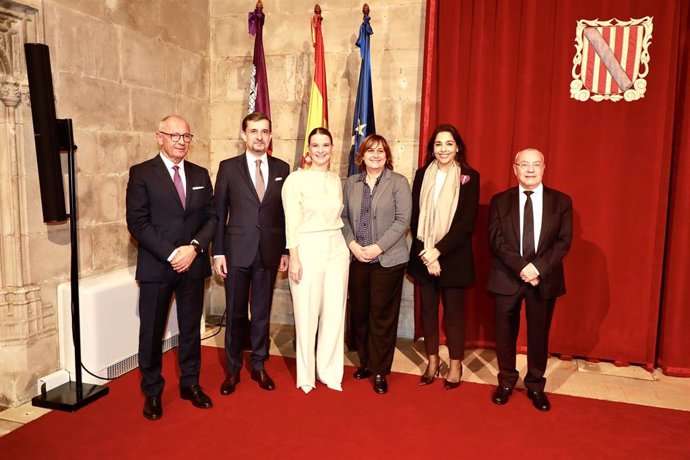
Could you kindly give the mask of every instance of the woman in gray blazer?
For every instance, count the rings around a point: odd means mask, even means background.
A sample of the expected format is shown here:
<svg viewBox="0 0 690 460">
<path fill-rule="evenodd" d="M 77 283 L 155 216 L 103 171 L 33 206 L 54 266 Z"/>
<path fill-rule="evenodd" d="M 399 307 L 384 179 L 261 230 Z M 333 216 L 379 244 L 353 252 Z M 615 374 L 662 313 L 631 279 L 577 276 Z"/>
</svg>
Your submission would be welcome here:
<svg viewBox="0 0 690 460">
<path fill-rule="evenodd" d="M 361 364 L 354 375 L 355 379 L 364 379 L 374 375 L 374 392 L 381 394 L 388 392 L 386 375 L 390 373 L 395 347 L 402 288 L 409 252 L 406 236 L 409 226 L 412 204 L 411 192 L 408 181 L 405 177 L 393 171 L 391 150 L 384 137 L 374 134 L 365 138 L 360 145 L 355 160 L 360 172 L 348 178 L 344 186 L 343 233 L 352 255 L 349 278 L 349 293 L 353 333 Z"/>
</svg>

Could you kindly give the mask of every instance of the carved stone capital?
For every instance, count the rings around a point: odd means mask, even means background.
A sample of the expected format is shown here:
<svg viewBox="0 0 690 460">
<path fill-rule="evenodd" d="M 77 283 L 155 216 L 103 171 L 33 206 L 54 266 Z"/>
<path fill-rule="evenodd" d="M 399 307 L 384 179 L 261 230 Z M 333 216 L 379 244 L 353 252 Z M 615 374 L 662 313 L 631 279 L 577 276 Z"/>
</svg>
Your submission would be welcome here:
<svg viewBox="0 0 690 460">
<path fill-rule="evenodd" d="M 9 107 L 16 108 L 19 104 L 21 100 L 21 92 L 19 83 L 13 82 L 4 82 L 0 88 L 0 99 L 5 105 Z"/>
</svg>

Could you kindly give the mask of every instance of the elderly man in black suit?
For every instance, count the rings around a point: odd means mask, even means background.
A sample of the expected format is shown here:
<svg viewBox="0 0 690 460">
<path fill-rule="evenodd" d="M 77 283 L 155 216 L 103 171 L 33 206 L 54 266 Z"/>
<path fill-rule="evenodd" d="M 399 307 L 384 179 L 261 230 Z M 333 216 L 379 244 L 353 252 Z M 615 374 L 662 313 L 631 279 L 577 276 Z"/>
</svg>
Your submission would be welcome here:
<svg viewBox="0 0 690 460">
<path fill-rule="evenodd" d="M 211 275 L 210 263 L 206 250 L 215 233 L 217 218 L 213 205 L 213 192 L 209 175 L 206 169 L 185 160 L 193 136 L 186 120 L 176 115 L 171 115 L 161 120 L 156 136 L 160 151 L 154 158 L 130 168 L 126 199 L 126 218 L 129 231 L 138 243 L 136 278 L 140 284 L 139 307 L 140 323 L 139 346 L 139 364 L 142 374 L 141 388 L 146 397 L 143 412 L 146 419 L 155 420 L 162 416 L 161 395 L 165 382 L 161 375 L 162 361 L 162 341 L 173 292 L 176 298 L 179 329 L 180 394 L 183 399 L 190 400 L 195 407 L 212 408 L 212 402 L 199 385 L 201 351 L 200 338 L 200 321 L 202 316 L 205 278 Z"/>
<path fill-rule="evenodd" d="M 565 294 L 564 271 L 562 261 L 570 247 L 572 238 L 572 200 L 565 194 L 544 186 L 542 180 L 545 167 L 544 155 L 536 149 L 529 148 L 516 153 L 513 168 L 519 186 L 497 194 L 491 199 L 489 215 L 489 242 L 493 257 L 487 289 L 494 294 L 496 314 L 496 348 L 499 368 L 498 385 L 492 396 L 493 403 L 500 405 L 507 403 L 519 376 L 516 366 L 516 342 L 518 335 L 522 300 L 525 299 L 526 311 L 528 350 L 527 354 L 528 370 L 524 380 L 528 396 L 537 410 L 548 411 L 551 405 L 544 391 L 546 380 L 544 376 L 548 355 L 549 330 L 557 296 Z"/>
<path fill-rule="evenodd" d="M 214 269 L 225 281 L 227 320 L 225 347 L 227 359 L 227 373 L 219 391 L 224 395 L 232 394 L 239 382 L 242 363 L 242 343 L 248 317 L 247 306 L 250 302 L 251 322 L 250 334 L 251 348 L 251 378 L 256 381 L 262 389 L 269 391 L 275 389 L 275 384 L 266 371 L 264 363 L 268 356 L 269 324 L 273 289 L 278 271 L 287 271 L 288 261 L 285 236 L 285 219 L 281 197 L 282 186 L 289 173 L 289 164 L 266 153 L 271 141 L 271 120 L 263 113 L 256 112 L 246 116 L 242 122 L 241 135 L 246 147 L 245 152 L 238 156 L 222 161 L 216 178 L 215 201 L 219 222 L 213 242 Z"/>
</svg>

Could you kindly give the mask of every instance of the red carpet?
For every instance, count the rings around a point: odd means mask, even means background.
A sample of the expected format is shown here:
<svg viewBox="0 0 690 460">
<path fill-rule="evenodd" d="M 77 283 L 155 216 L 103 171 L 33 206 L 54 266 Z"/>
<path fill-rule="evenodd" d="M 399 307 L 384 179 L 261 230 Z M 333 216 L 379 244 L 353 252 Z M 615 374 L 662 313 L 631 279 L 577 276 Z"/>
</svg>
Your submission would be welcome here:
<svg viewBox="0 0 690 460">
<path fill-rule="evenodd" d="M 5 459 L 164 458 L 176 459 L 223 458 L 359 458 L 422 459 L 434 457 L 447 459 L 464 458 L 587 458 L 690 458 L 690 413 L 557 395 L 551 395 L 552 412 L 540 413 L 533 408 L 523 392 L 515 393 L 508 405 L 499 408 L 490 402 L 492 386 L 464 383 L 458 390 L 443 392 L 441 382 L 425 387 L 417 387 L 418 377 L 396 373 L 389 377 L 390 392 L 383 396 L 374 394 L 370 383 L 357 381 L 350 377 L 354 368 L 347 368 L 342 394 L 320 385 L 307 396 L 294 387 L 295 360 L 272 357 L 266 366 L 278 387 L 272 394 L 259 389 L 244 369 L 237 392 L 224 398 L 218 392 L 223 376 L 221 365 L 222 350 L 203 346 L 202 385 L 214 400 L 215 408 L 200 411 L 179 398 L 174 352 L 166 354 L 164 368 L 167 384 L 163 397 L 164 415 L 160 421 L 147 421 L 141 414 L 143 398 L 138 388 L 139 372 L 131 372 L 111 384 L 110 394 L 76 413 L 52 412 L 0 439 L 0 457 Z"/>
</svg>

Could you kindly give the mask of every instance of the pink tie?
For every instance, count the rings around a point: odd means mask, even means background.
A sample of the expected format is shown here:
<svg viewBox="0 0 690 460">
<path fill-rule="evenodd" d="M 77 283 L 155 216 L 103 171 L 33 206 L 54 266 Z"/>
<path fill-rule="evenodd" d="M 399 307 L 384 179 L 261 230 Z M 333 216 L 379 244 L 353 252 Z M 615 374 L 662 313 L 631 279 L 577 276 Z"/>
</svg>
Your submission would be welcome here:
<svg viewBox="0 0 690 460">
<path fill-rule="evenodd" d="M 184 209 L 186 202 L 186 198 L 184 189 L 179 171 L 179 165 L 173 166 L 174 174 L 173 178 L 174 184 Z"/>
</svg>

